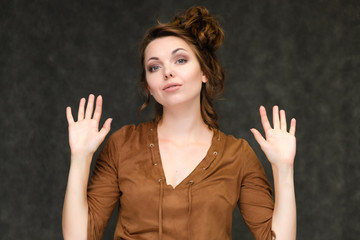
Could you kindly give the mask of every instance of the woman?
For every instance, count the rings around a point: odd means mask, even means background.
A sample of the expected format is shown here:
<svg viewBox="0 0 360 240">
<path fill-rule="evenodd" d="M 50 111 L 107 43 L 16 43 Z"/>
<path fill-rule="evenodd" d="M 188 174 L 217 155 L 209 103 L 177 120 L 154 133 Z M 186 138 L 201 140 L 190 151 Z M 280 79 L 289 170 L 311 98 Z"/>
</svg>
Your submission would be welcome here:
<svg viewBox="0 0 360 240">
<path fill-rule="evenodd" d="M 147 99 L 142 108 L 146 107 L 152 94 L 158 105 L 155 120 L 141 124 L 124 126 L 113 134 L 105 144 L 98 159 L 88 188 L 87 183 L 92 156 L 110 130 L 111 119 L 106 120 L 102 129 L 98 131 L 102 105 L 102 98 L 98 95 L 93 113 L 95 97 L 91 93 L 85 110 L 85 98 L 80 100 L 77 123 L 73 118 L 70 107 L 66 110 L 69 127 L 69 139 L 71 151 L 71 162 L 63 212 L 63 233 L 65 239 L 100 239 L 113 210 L 120 201 L 116 231 L 113 239 L 231 239 L 231 221 L 233 210 L 237 203 L 246 223 L 256 239 L 296 239 L 296 212 L 293 177 L 293 167 L 296 145 L 295 136 L 295 119 L 291 121 L 289 133 L 287 130 L 285 112 L 276 106 L 273 109 L 273 128 L 271 127 L 264 107 L 260 107 L 260 115 L 266 139 L 255 129 L 251 130 L 271 164 L 273 170 L 275 190 L 275 205 L 272 198 L 272 191 L 262 167 L 251 148 L 245 140 L 227 136 L 218 129 L 217 116 L 210 102 L 223 90 L 224 75 L 215 55 L 215 50 L 222 44 L 223 32 L 215 19 L 202 7 L 192 7 L 181 16 L 176 17 L 172 23 L 158 25 L 150 29 L 143 40 L 141 48 L 141 63 L 143 67 L 141 83 L 146 93 Z"/>
</svg>

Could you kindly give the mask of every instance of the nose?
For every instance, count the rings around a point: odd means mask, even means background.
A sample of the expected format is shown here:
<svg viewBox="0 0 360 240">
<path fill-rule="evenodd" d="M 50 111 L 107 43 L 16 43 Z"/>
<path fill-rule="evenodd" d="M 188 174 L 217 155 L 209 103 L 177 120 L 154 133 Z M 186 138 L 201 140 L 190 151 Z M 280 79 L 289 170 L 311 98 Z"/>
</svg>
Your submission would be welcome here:
<svg viewBox="0 0 360 240">
<path fill-rule="evenodd" d="M 174 72 L 169 68 L 165 68 L 167 69 L 164 71 L 164 79 L 167 80 L 170 78 L 174 78 L 175 76 Z"/>
<path fill-rule="evenodd" d="M 170 73 L 169 74 L 165 74 L 164 76 L 165 80 L 170 79 L 168 78 L 173 78 L 174 76 L 174 74 Z"/>
</svg>

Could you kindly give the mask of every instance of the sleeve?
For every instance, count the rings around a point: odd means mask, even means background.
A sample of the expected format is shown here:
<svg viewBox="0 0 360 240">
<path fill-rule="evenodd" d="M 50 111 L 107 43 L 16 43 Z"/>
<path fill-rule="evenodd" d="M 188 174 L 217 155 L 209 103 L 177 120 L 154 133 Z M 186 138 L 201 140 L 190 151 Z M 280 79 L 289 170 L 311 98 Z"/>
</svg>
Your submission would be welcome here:
<svg viewBox="0 0 360 240">
<path fill-rule="evenodd" d="M 272 239 L 272 233 L 271 229 L 274 204 L 272 193 L 272 189 L 268 180 L 267 180 L 265 172 L 261 164 L 252 149 L 245 140 L 241 149 L 243 166 L 240 183 L 241 188 L 238 203 L 239 208 L 245 222 L 256 240 L 268 240 Z"/>
<path fill-rule="evenodd" d="M 107 224 L 115 207 L 119 200 L 120 192 L 118 184 L 117 167 L 115 163 L 116 150 L 116 146 L 111 136 L 102 149 L 96 162 L 90 181 L 87 192 L 88 206 L 88 239 L 101 239 Z"/>
</svg>

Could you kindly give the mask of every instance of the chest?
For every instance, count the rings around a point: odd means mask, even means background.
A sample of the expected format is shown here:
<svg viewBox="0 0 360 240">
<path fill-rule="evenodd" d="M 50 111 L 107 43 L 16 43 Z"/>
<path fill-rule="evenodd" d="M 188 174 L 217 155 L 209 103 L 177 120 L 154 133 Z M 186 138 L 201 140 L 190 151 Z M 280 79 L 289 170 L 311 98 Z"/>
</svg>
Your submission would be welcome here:
<svg viewBox="0 0 360 240">
<path fill-rule="evenodd" d="M 208 150 L 210 146 L 210 143 L 206 144 L 202 143 L 195 143 L 183 145 L 179 145 L 171 142 L 163 141 L 159 141 L 159 149 L 164 173 L 166 178 L 166 182 L 174 188 L 183 181 L 186 177 L 190 175 L 199 164 L 203 160 L 207 154 Z"/>
</svg>

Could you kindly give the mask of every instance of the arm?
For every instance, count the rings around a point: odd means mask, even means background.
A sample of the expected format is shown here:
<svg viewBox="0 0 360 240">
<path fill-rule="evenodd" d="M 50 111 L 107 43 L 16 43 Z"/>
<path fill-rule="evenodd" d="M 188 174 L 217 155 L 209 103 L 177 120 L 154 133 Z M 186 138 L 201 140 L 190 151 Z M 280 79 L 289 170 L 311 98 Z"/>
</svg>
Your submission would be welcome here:
<svg viewBox="0 0 360 240">
<path fill-rule="evenodd" d="M 92 116 L 94 104 L 94 95 L 91 94 L 85 112 L 85 104 L 86 100 L 83 97 L 80 101 L 78 115 L 78 121 L 75 122 L 72 115 L 70 107 L 67 107 L 66 112 L 69 128 L 69 142 L 71 150 L 71 161 L 63 209 L 62 227 L 64 239 L 87 239 L 88 210 L 87 193 L 87 186 L 91 162 L 94 153 L 110 130 L 110 126 L 112 119 L 107 119 L 99 132 L 98 128 L 102 109 L 102 98 L 100 95 L 96 101 L 96 106 L 94 116 Z"/>
<path fill-rule="evenodd" d="M 273 127 L 272 129 L 268 120 L 265 108 L 261 105 L 260 110 L 260 114 L 262 123 L 265 133 L 266 139 L 255 129 L 251 129 L 252 133 L 264 152 L 271 164 L 273 172 L 275 195 L 275 204 L 272 222 L 272 229 L 276 236 L 276 240 L 287 239 L 296 239 L 296 209 L 294 185 L 293 167 L 296 149 L 295 129 L 296 125 L 296 120 L 292 118 L 289 132 L 287 132 L 286 119 L 284 110 L 280 110 L 280 118 L 279 115 L 279 110 L 277 106 L 274 106 L 273 111 Z"/>
</svg>

